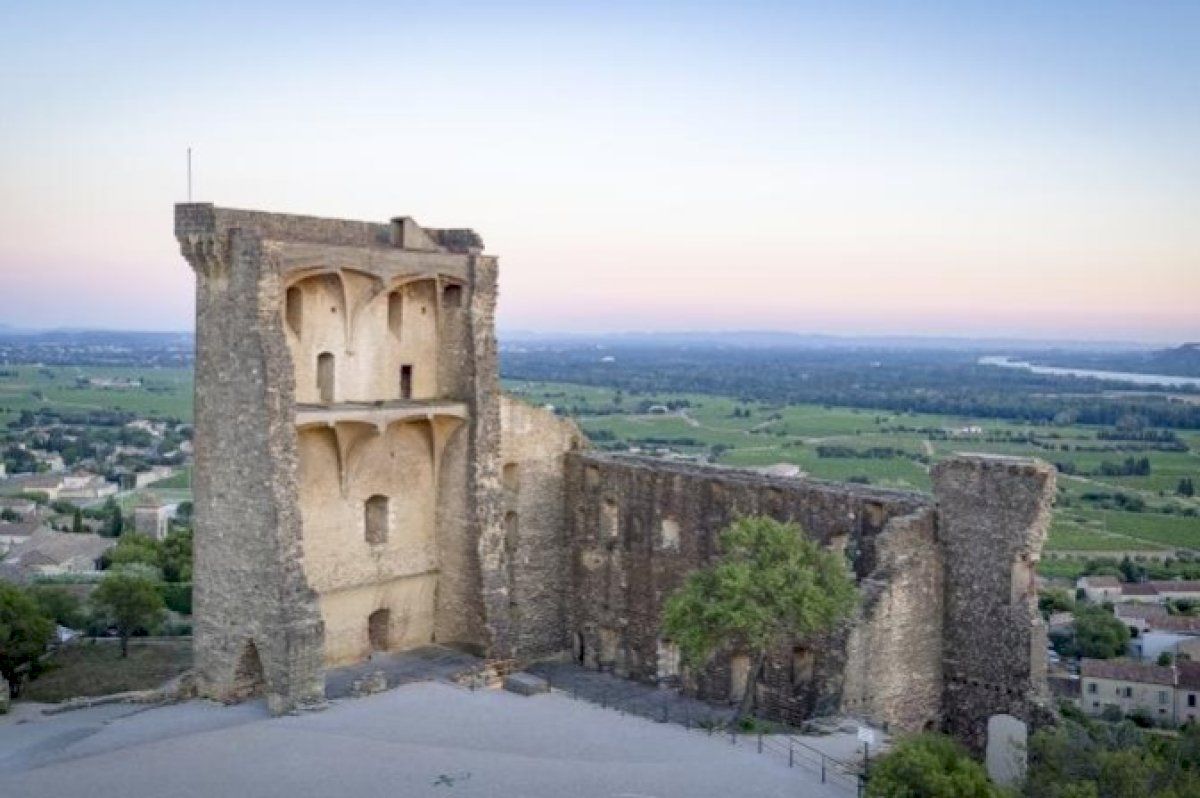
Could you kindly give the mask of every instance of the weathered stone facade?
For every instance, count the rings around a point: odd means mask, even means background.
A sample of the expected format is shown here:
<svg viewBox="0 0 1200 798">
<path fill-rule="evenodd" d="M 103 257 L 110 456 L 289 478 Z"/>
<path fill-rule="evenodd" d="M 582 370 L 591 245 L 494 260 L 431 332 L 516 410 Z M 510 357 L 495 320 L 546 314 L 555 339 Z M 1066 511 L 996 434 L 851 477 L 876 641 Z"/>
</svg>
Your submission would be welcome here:
<svg viewBox="0 0 1200 798">
<path fill-rule="evenodd" d="M 426 231 L 407 218 L 376 224 L 230 210 L 192 203 L 176 207 L 176 235 L 197 276 L 196 453 L 196 658 L 201 690 L 226 699 L 263 689 L 276 711 L 323 700 L 323 665 L 362 660 L 372 651 L 443 642 L 481 651 L 508 650 L 507 587 L 495 555 L 503 556 L 499 474 L 499 398 L 493 325 L 496 265 L 470 230 Z"/>
<path fill-rule="evenodd" d="M 864 597 L 856 617 L 821 640 L 794 640 L 770 656 L 757 690 L 764 713 L 792 721 L 832 712 L 857 714 L 897 729 L 946 728 L 979 749 L 991 714 L 1035 720 L 1044 694 L 1044 642 L 1031 581 L 1053 494 L 1053 473 L 1044 463 L 959 457 L 934 468 L 934 496 L 583 451 L 586 441 L 575 424 L 500 394 L 493 327 L 498 265 L 470 230 L 425 230 L 407 217 L 381 224 L 237 211 L 190 203 L 176 208 L 176 234 L 197 278 L 195 522 L 195 644 L 198 689 L 228 701 L 263 691 L 276 713 L 323 700 L 323 668 L 434 641 L 493 657 L 533 658 L 567 652 L 582 664 L 642 680 L 681 685 L 711 700 L 726 700 L 740 692 L 750 665 L 742 652 L 727 652 L 700 673 L 689 673 L 658 626 L 663 601 L 690 571 L 713 560 L 718 533 L 739 515 L 760 514 L 797 522 L 820 543 L 843 553 Z"/>
</svg>

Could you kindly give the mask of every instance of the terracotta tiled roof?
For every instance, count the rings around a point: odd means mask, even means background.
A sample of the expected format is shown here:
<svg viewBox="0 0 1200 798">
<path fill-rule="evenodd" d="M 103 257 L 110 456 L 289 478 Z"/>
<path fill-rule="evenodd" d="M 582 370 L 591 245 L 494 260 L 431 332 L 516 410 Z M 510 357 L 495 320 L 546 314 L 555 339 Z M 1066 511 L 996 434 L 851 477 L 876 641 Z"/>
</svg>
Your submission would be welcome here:
<svg viewBox="0 0 1200 798">
<path fill-rule="evenodd" d="M 1157 596 L 1160 592 L 1150 583 L 1127 583 L 1122 586 L 1122 594 L 1126 596 Z"/>
<path fill-rule="evenodd" d="M 1176 666 L 1178 674 L 1178 686 L 1182 688 L 1189 689 L 1200 690 L 1200 662 L 1179 661 Z"/>
<path fill-rule="evenodd" d="M 1127 603 L 1117 603 L 1114 608 L 1115 617 L 1126 619 L 1150 619 L 1160 617 L 1164 617 L 1168 615 L 1167 609 L 1163 605 L 1153 604 Z"/>
<path fill-rule="evenodd" d="M 1170 686 L 1174 686 L 1175 676 L 1173 668 L 1124 659 L 1110 660 L 1100 660 L 1084 659 L 1081 665 L 1081 674 L 1083 678 L 1099 678 Z"/>
<path fill-rule="evenodd" d="M 1196 593 L 1200 594 L 1200 581 L 1192 580 L 1164 581 L 1161 580 L 1148 582 L 1159 592 L 1179 592 Z"/>
<path fill-rule="evenodd" d="M 1097 588 L 1113 588 L 1120 587 L 1120 582 L 1115 576 L 1087 576 L 1083 578 L 1083 582 L 1086 587 Z"/>
<path fill-rule="evenodd" d="M 1174 616 L 1166 615 L 1159 617 L 1154 617 L 1148 621 L 1149 628 L 1153 630 L 1179 633 L 1184 634 L 1200 634 L 1200 617 L 1184 616 Z"/>
</svg>

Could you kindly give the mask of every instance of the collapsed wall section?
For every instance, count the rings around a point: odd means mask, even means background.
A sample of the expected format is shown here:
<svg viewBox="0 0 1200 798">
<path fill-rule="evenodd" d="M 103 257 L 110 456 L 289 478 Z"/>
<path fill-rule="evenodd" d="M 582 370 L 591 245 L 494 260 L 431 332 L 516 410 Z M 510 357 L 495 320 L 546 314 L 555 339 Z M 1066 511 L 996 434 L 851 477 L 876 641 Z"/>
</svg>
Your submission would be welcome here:
<svg viewBox="0 0 1200 798">
<path fill-rule="evenodd" d="M 659 624 L 663 602 L 691 571 L 714 560 L 719 532 L 739 516 L 759 514 L 799 523 L 817 542 L 844 553 L 848 566 L 867 595 L 857 621 L 820 640 L 797 640 L 769 656 L 758 690 L 760 710 L 767 716 L 793 721 L 846 709 L 906 728 L 919 728 L 937 717 L 940 679 L 936 653 L 927 663 L 923 652 L 940 650 L 940 567 L 929 500 L 921 495 L 807 480 L 771 477 L 740 470 L 703 467 L 618 455 L 575 453 L 566 455 L 567 522 L 574 584 L 567 610 L 573 657 L 580 663 L 644 681 L 679 684 L 709 700 L 733 700 L 739 697 L 750 663 L 744 652 L 726 651 L 699 674 L 682 671 L 677 647 L 662 635 Z M 902 655 L 894 659 L 875 656 L 879 651 Z M 907 668 L 922 668 L 915 677 Z"/>
<path fill-rule="evenodd" d="M 504 557 L 508 573 L 512 655 L 521 659 L 561 652 L 568 647 L 566 608 L 571 590 L 571 552 L 566 533 L 564 466 L 565 454 L 584 447 L 585 439 L 579 428 L 570 420 L 557 417 L 551 410 L 535 407 L 515 397 L 504 395 L 501 401 L 501 478 L 503 490 Z"/>
<path fill-rule="evenodd" d="M 989 716 L 1009 714 L 1027 723 L 1037 723 L 1046 713 L 1046 629 L 1037 607 L 1035 567 L 1047 534 L 1055 488 L 1054 467 L 1037 460 L 983 456 L 960 456 L 937 464 L 931 473 L 938 510 L 938 532 L 946 557 L 943 646 L 943 728 L 978 752 L 983 750 Z"/>
</svg>

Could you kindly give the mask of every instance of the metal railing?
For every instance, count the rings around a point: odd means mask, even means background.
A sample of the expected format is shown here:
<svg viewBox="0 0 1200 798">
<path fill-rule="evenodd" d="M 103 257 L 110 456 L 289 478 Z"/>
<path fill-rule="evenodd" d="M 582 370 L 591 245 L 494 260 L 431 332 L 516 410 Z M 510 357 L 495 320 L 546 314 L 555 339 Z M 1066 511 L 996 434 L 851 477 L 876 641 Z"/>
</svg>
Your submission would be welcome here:
<svg viewBox="0 0 1200 798">
<path fill-rule="evenodd" d="M 793 735 L 740 731 L 731 723 L 728 714 L 710 707 L 706 710 L 695 710 L 692 704 L 678 705 L 677 695 L 673 691 L 636 698 L 620 694 L 609 687 L 602 687 L 596 691 L 582 692 L 570 684 L 554 684 L 551 673 L 545 673 L 550 690 L 566 695 L 572 699 L 598 705 L 606 709 L 663 723 L 675 723 L 689 730 L 728 740 L 730 745 L 754 745 L 757 753 L 773 756 L 787 763 L 790 768 L 802 769 L 813 775 L 819 774 L 822 783 L 832 785 L 861 798 L 865 788 L 866 775 L 859 766 L 849 764 L 828 755 Z"/>
</svg>

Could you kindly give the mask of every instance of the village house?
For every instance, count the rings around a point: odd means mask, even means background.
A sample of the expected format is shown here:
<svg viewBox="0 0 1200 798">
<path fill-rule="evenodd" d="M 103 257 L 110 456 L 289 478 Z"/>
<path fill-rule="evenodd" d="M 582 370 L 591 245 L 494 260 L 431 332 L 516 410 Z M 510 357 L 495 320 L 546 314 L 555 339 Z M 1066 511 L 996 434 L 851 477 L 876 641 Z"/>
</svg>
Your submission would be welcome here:
<svg viewBox="0 0 1200 798">
<path fill-rule="evenodd" d="M 19 497 L 0 497 L 0 512 L 6 510 L 19 516 L 24 520 L 37 513 L 37 503 L 30 499 Z"/>
<path fill-rule="evenodd" d="M 31 520 L 11 523 L 0 521 L 0 555 L 4 555 L 15 546 L 28 540 L 33 533 L 41 527 L 40 521 L 35 519 Z"/>
<path fill-rule="evenodd" d="M 1119 580 L 1113 576 L 1085 576 L 1078 579 L 1076 584 L 1077 590 L 1082 590 L 1087 601 L 1097 604 L 1108 602 L 1114 603 L 1120 600 L 1122 593 L 1122 586 Z"/>
<path fill-rule="evenodd" d="M 116 540 L 88 534 L 77 534 L 58 532 L 40 527 L 8 552 L 4 561 L 7 567 L 18 570 L 24 578 L 20 581 L 27 581 L 38 576 L 93 573 L 98 571 L 100 558 L 107 550 L 115 545 Z"/>
<path fill-rule="evenodd" d="M 135 531 L 139 534 L 145 535 L 160 540 L 166 537 L 169 527 L 169 521 L 174 515 L 177 505 L 166 505 L 154 493 L 147 491 L 141 495 L 138 503 L 133 512 L 133 520 Z"/>
<path fill-rule="evenodd" d="M 1172 666 L 1165 666 L 1125 659 L 1111 660 L 1083 659 L 1081 666 L 1081 709 L 1087 714 L 1100 717 L 1108 707 L 1116 707 L 1124 715 L 1143 714 L 1165 725 L 1175 723 L 1175 705 L 1176 669 Z"/>
<path fill-rule="evenodd" d="M 77 501 L 83 501 L 99 499 L 116 494 L 120 488 L 114 483 L 110 483 L 102 477 L 85 471 L 79 471 L 63 478 L 62 485 L 58 492 L 57 498 L 64 500 Z"/>
</svg>

